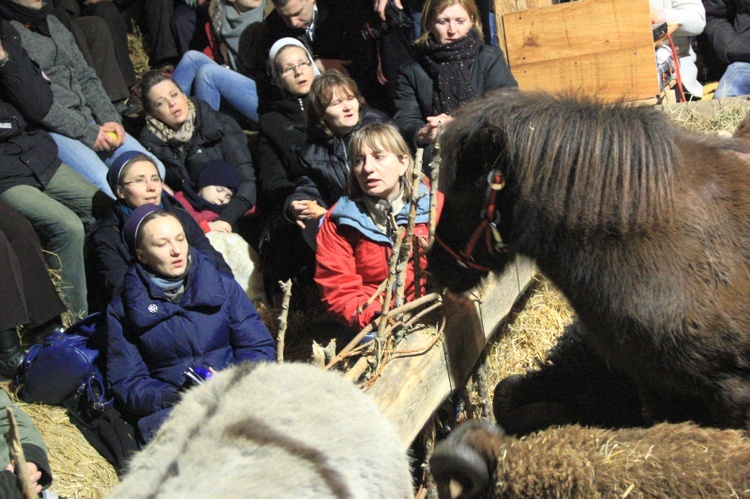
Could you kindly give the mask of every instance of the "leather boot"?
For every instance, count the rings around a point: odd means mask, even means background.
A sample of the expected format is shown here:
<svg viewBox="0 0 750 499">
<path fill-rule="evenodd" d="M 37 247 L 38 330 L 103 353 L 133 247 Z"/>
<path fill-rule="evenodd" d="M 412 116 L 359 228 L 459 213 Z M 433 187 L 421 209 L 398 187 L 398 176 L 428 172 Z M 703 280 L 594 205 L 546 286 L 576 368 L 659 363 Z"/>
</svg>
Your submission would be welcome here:
<svg viewBox="0 0 750 499">
<path fill-rule="evenodd" d="M 10 330 L 0 331 L 0 376 L 8 378 L 13 378 L 21 365 L 25 356 L 25 353 L 21 346 L 19 337 L 15 328 Z"/>
</svg>

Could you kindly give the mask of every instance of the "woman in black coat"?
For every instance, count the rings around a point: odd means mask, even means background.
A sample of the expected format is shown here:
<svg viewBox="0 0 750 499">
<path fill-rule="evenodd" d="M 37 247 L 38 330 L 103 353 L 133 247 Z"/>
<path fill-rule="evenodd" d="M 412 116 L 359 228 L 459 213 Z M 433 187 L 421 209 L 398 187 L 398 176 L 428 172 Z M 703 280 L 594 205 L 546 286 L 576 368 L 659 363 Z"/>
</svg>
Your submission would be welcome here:
<svg viewBox="0 0 750 499">
<path fill-rule="evenodd" d="M 299 154 L 300 167 L 303 174 L 296 181 L 295 192 L 287 198 L 285 209 L 286 216 L 302 228 L 306 241 L 314 248 L 318 224 L 323 215 L 345 192 L 350 170 L 347 151 L 351 134 L 364 125 L 370 123 L 391 122 L 386 114 L 367 106 L 354 81 L 336 70 L 329 70 L 313 82 L 309 98 L 307 139 Z"/>
<path fill-rule="evenodd" d="M 145 127 L 140 136 L 140 143 L 164 163 L 166 170 L 165 183 L 175 192 L 183 190 L 183 182 L 188 182 L 194 188 L 199 174 L 211 160 L 223 160 L 236 168 L 240 177 L 240 184 L 237 192 L 216 221 L 208 223 L 213 231 L 230 232 L 243 215 L 256 204 L 255 174 L 245 135 L 237 123 L 230 117 L 211 108 L 207 103 L 196 98 L 188 98 L 173 79 L 162 72 L 151 71 L 144 74 L 141 84 L 144 108 L 148 114 Z"/>
<path fill-rule="evenodd" d="M 484 44 L 479 13 L 473 0 L 429 0 L 424 6 L 422 18 L 422 36 L 416 41 L 418 56 L 401 66 L 395 105 L 397 109 L 394 120 L 407 141 L 414 148 L 427 146 L 435 142 L 439 130 L 452 120 L 451 114 L 460 107 L 494 89 L 504 87 L 518 87 L 516 82 L 499 48 Z"/>
</svg>

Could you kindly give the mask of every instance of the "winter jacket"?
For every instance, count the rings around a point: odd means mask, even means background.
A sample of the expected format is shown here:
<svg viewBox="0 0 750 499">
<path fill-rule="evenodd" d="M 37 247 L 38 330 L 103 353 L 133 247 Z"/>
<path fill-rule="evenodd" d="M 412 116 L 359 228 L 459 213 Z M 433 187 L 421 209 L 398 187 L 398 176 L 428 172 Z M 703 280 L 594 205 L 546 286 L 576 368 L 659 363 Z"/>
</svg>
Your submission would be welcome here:
<svg viewBox="0 0 750 499">
<path fill-rule="evenodd" d="M 425 67 L 416 58 L 407 62 L 400 68 L 400 72 L 395 105 L 397 110 L 394 116 L 394 120 L 405 139 L 415 150 L 418 146 L 416 141 L 417 131 L 426 124 L 426 118 L 433 115 L 433 109 L 434 83 Z M 474 63 L 470 66 L 471 85 L 478 95 L 482 95 L 492 90 L 503 87 L 517 87 L 517 83 L 512 74 L 505 60 L 502 52 L 499 48 L 487 45 L 482 45 Z"/>
<path fill-rule="evenodd" d="M 179 202 L 183 209 L 189 213 L 198 224 L 205 234 L 211 231 L 209 223 L 214 221 L 219 217 L 218 213 L 209 209 L 199 209 L 192 204 L 190 198 L 197 195 L 186 186 L 183 190 L 175 193 L 174 198 Z"/>
<path fill-rule="evenodd" d="M 7 499 L 21 499 L 25 497 L 19 489 L 16 475 L 4 469 L 11 463 L 10 452 L 6 439 L 10 430 L 10 421 L 7 415 L 7 411 L 12 408 L 18 429 L 22 449 L 27 462 L 34 462 L 43 476 L 37 483 L 45 488 L 51 484 L 52 480 L 51 468 L 48 459 L 46 447 L 40 433 L 29 416 L 12 402 L 6 390 L 0 390 L 0 435 L 0 470 L 4 470 L 0 474 L 0 497 Z"/>
<path fill-rule="evenodd" d="M 33 61 L 37 63 L 51 81 L 54 98 L 52 107 L 40 122 L 48 130 L 82 142 L 92 149 L 99 133 L 99 126 L 107 122 L 121 123 L 120 115 L 115 109 L 93 69 L 87 64 L 72 35 L 56 17 L 47 15 L 51 38 L 32 31 L 17 21 L 10 22 L 20 34 L 23 45 Z"/>
<path fill-rule="evenodd" d="M 90 238 L 91 252 L 87 267 L 90 311 L 104 310 L 111 299 L 118 294 L 123 284 L 124 277 L 134 258 L 122 236 L 122 230 L 127 219 L 122 209 L 122 201 L 114 204 L 94 226 Z M 198 249 L 215 262 L 221 270 L 231 276 L 231 270 L 219 252 L 214 249 L 197 223 L 189 213 L 182 208 L 178 201 L 165 193 L 161 196 L 164 210 L 174 214 L 182 223 L 190 246 Z"/>
<path fill-rule="evenodd" d="M 190 367 L 212 368 L 218 371 L 230 365 L 248 361 L 273 361 L 276 357 L 274 342 L 251 301 L 235 280 L 218 269 L 215 262 L 198 251 L 191 248 L 191 263 L 186 280 L 185 292 L 178 304 L 171 302 L 151 280 L 140 263 L 133 265 L 126 274 L 122 291 L 108 306 L 106 314 L 106 379 L 124 415 L 138 420 L 137 427 L 143 441 L 147 442 L 157 430 L 178 398 L 178 390 L 186 383 L 184 372 Z"/>
<path fill-rule="evenodd" d="M 270 109 L 259 117 L 259 149 L 258 178 L 262 207 L 268 213 L 279 214 L 283 209 L 286 198 L 294 192 L 295 186 L 294 179 L 299 178 L 303 173 L 299 165 L 298 155 L 307 137 L 307 127 L 305 111 L 306 100 L 284 92 L 284 97 L 271 104 Z"/>
<path fill-rule="evenodd" d="M 19 185 L 29 185 L 43 190 L 60 166 L 57 145 L 47 132 L 33 128 L 29 122 L 39 123 L 50 110 L 53 100 L 51 85 L 43 76 L 38 66 L 30 60 L 21 43 L 21 38 L 8 21 L 1 20 L 2 46 L 10 57 L 9 61 L 0 71 L 0 193 Z"/>
<path fill-rule="evenodd" d="M 319 129 L 311 130 L 308 135 L 308 139 L 302 147 L 299 156 L 300 168 L 303 175 L 296 179 L 295 192 L 287 198 L 285 209 L 286 215 L 290 221 L 294 219 L 291 208 L 292 201 L 299 200 L 315 200 L 322 206 L 327 208 L 333 205 L 345 192 L 350 170 L 348 160 L 348 146 L 351 135 L 365 124 L 374 123 L 390 122 L 390 118 L 386 114 L 374 109 L 366 107 L 362 110 L 360 122 L 349 134 L 341 138 L 325 134 Z"/>
<path fill-rule="evenodd" d="M 194 97 L 190 97 L 196 108 L 195 130 L 191 141 L 186 147 L 181 148 L 165 143 L 144 127 L 140 135 L 140 142 L 149 151 L 162 161 L 166 169 L 165 183 L 176 192 L 182 188 L 183 180 L 188 179 L 195 184 L 200 173 L 211 160 L 222 159 L 236 168 L 240 176 L 240 185 L 237 192 L 219 218 L 232 225 L 256 203 L 255 174 L 245 135 L 234 119 L 221 112 L 213 110 L 207 103 Z"/>
<path fill-rule="evenodd" d="M 706 24 L 704 32 L 706 36 L 718 57 L 725 63 L 741 62 L 750 62 L 750 0 L 703 0 L 706 14 Z"/>
<path fill-rule="evenodd" d="M 361 202 L 356 202 L 345 196 L 326 214 L 317 236 L 316 271 L 315 280 L 321 292 L 321 298 L 330 313 L 337 321 L 357 329 L 363 329 L 382 309 L 382 297 L 363 310 L 358 310 L 376 291 L 388 276 L 390 260 L 394 241 L 376 227 Z M 428 186 L 420 185 L 414 235 L 423 239 L 418 243 L 423 244 L 429 235 L 429 223 L 430 198 Z M 409 262 L 405 280 L 405 301 L 411 301 L 415 296 L 413 261 Z M 406 225 L 408 221 L 410 202 L 396 216 L 397 225 Z M 437 213 L 439 217 L 443 202 L 443 194 L 438 192 Z M 422 251 L 419 266 L 426 268 L 426 255 Z M 426 281 L 420 283 L 424 294 Z M 423 280 L 427 273 L 422 273 Z"/>
</svg>

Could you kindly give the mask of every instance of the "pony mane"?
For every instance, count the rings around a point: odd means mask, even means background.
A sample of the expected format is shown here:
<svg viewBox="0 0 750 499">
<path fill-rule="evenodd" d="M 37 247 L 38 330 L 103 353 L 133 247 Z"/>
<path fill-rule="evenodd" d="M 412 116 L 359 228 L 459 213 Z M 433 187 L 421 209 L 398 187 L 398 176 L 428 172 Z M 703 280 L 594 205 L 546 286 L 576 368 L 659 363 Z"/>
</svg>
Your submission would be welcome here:
<svg viewBox="0 0 750 499">
<path fill-rule="evenodd" d="M 673 207 L 674 185 L 682 159 L 676 140 L 680 133 L 664 114 L 651 107 L 629 105 L 623 102 L 605 103 L 599 99 L 574 95 L 555 96 L 541 92 L 500 91 L 460 109 L 441 141 L 443 151 L 441 184 L 446 188 L 453 182 L 472 180 L 494 168 L 502 170 L 520 202 L 533 204 L 540 214 L 553 222 L 562 222 L 569 228 L 586 230 L 596 228 L 621 233 L 661 220 Z"/>
</svg>

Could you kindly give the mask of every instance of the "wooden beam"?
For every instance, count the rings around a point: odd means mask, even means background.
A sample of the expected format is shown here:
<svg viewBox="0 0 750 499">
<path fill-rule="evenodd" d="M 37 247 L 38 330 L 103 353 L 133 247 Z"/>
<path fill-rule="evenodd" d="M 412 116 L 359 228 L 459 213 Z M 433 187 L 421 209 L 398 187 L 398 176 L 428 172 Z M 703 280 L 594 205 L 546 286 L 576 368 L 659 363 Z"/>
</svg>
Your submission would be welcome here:
<svg viewBox="0 0 750 499">
<path fill-rule="evenodd" d="M 488 340 L 502 323 L 514 304 L 530 283 L 534 267 L 534 263 L 526 259 L 519 259 L 500 276 L 494 275 L 477 288 L 462 295 L 447 294 L 444 298 L 446 318 L 445 337 L 422 354 L 392 359 L 385 367 L 381 376 L 367 392 L 378 402 L 382 411 L 393 424 L 406 450 L 434 413 L 454 390 L 464 385 Z M 433 343 L 435 329 L 425 332 L 416 332 L 409 335 L 396 349 L 402 351 L 421 351 Z"/>
</svg>

